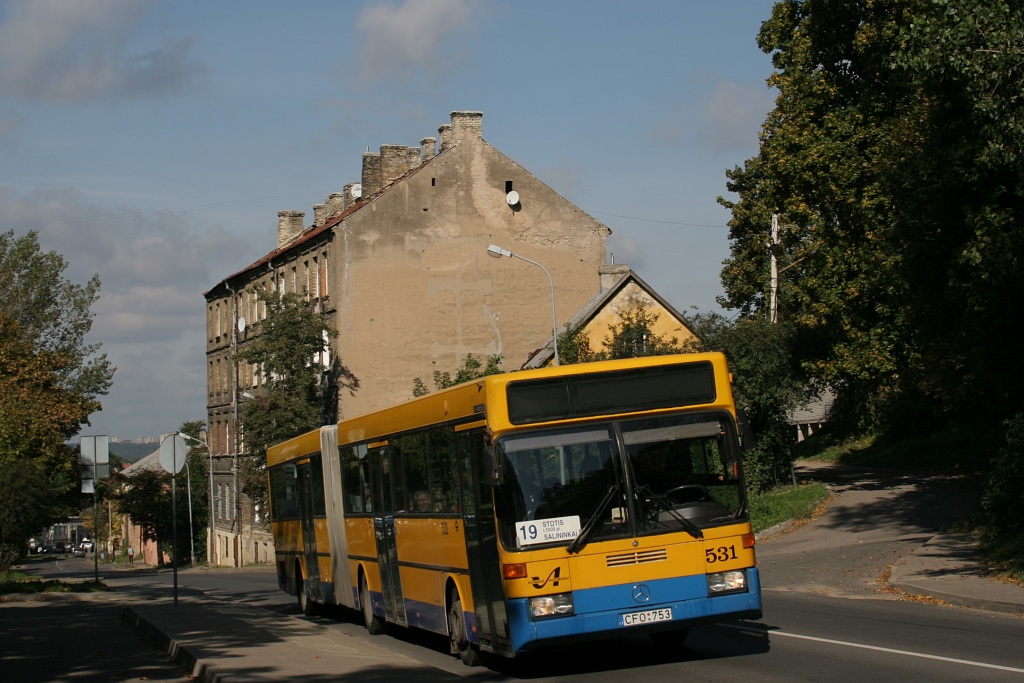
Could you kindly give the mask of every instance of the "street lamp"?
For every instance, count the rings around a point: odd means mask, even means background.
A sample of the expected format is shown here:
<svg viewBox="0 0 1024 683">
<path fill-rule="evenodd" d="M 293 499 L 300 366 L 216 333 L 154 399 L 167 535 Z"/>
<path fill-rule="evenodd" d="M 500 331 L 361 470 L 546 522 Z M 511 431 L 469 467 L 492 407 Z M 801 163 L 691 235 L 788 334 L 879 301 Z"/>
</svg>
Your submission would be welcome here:
<svg viewBox="0 0 1024 683">
<path fill-rule="evenodd" d="M 208 548 L 208 564 L 212 563 L 217 551 L 216 538 L 215 521 L 216 511 L 215 507 L 213 471 L 213 461 L 212 450 L 206 440 L 196 438 L 178 431 L 177 434 L 185 439 L 201 445 L 206 448 L 209 458 L 209 467 L 210 497 L 208 507 L 208 511 L 210 530 L 210 542 Z M 193 566 L 195 563 L 193 548 Z"/>
<path fill-rule="evenodd" d="M 487 251 L 489 255 L 495 258 L 508 257 L 514 257 L 538 267 L 542 270 L 548 278 L 551 292 L 551 301 L 554 357 L 554 365 L 558 367 L 559 363 L 558 349 L 557 322 L 555 302 L 555 291 L 552 278 L 548 270 L 542 265 L 530 259 L 502 248 L 496 245 L 492 244 L 487 247 Z"/>
</svg>

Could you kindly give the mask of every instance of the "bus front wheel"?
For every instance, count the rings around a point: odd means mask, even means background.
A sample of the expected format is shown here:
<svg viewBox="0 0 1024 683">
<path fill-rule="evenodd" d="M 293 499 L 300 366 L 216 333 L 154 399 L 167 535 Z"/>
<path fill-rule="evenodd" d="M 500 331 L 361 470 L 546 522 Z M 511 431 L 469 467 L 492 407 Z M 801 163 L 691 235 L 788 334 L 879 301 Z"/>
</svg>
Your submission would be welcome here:
<svg viewBox="0 0 1024 683">
<path fill-rule="evenodd" d="M 366 628 L 370 635 L 377 635 L 384 632 L 384 620 L 380 617 L 374 614 L 370 594 L 365 575 L 360 575 L 359 597 L 360 605 Z"/>
<path fill-rule="evenodd" d="M 451 604 L 448 617 L 451 648 L 451 654 L 457 654 L 466 666 L 476 666 L 480 664 L 481 656 L 479 649 L 469 642 L 468 633 L 460 597 L 456 589 L 453 588 Z"/>
</svg>

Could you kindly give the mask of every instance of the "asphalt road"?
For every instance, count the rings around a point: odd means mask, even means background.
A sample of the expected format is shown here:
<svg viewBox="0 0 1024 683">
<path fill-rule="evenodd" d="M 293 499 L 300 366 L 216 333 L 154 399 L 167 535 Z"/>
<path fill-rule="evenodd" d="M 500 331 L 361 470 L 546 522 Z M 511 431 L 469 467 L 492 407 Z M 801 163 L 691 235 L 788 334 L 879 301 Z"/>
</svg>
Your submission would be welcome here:
<svg viewBox="0 0 1024 683">
<path fill-rule="evenodd" d="M 547 681 L 616 682 L 637 678 L 652 683 L 713 680 L 806 681 L 1024 681 L 1024 618 L 909 599 L 884 587 L 887 568 L 895 558 L 951 522 L 966 504 L 956 480 L 939 477 L 896 476 L 861 470 L 830 469 L 812 472 L 806 467 L 800 475 L 827 480 L 837 496 L 826 513 L 813 522 L 758 541 L 765 609 L 762 621 L 694 628 L 685 648 L 663 651 L 644 637 L 629 637 L 512 660 L 488 659 L 485 667 L 469 669 L 448 655 L 444 639 L 395 628 L 376 638 L 367 634 L 357 615 L 344 610 L 312 619 L 322 637 L 351 639 L 421 663 L 416 680 Z M 9 603 L 0 610 L 0 660 L 4 681 L 141 680 L 189 680 L 161 653 L 118 619 L 118 606 L 65 604 L 30 606 Z M 278 591 L 273 572 L 212 570 L 179 573 L 180 595 L 205 594 L 226 603 L 250 608 L 265 621 L 302 619 L 291 597 Z M 171 574 L 164 571 L 111 574 L 108 580 L 122 601 L 171 600 Z M 74 560 L 46 565 L 49 572 L 92 574 L 92 561 Z M 344 680 L 387 681 L 387 661 L 378 672 Z"/>
</svg>

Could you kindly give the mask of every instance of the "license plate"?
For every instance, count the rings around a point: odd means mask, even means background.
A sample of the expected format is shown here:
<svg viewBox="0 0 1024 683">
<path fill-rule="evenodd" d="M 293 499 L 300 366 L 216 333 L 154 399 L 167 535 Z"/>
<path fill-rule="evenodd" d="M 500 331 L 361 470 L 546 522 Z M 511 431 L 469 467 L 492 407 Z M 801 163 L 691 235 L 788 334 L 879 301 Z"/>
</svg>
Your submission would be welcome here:
<svg viewBox="0 0 1024 683">
<path fill-rule="evenodd" d="M 671 621 L 673 617 L 671 608 L 663 608 L 659 609 L 622 614 L 619 618 L 620 626 L 627 627 L 665 621 Z"/>
</svg>

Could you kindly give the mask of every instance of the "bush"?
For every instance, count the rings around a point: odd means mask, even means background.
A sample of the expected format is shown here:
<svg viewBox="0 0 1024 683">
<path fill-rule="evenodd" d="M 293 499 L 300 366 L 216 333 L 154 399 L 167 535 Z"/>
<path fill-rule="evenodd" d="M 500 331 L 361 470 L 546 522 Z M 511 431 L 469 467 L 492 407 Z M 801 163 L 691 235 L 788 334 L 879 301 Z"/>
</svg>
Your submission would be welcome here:
<svg viewBox="0 0 1024 683">
<path fill-rule="evenodd" d="M 1024 533 L 1024 413 L 1019 413 L 1013 418 L 1005 422 L 1005 444 L 993 459 L 985 492 L 982 497 L 981 506 L 989 524 L 995 531 L 995 536 L 1019 536 Z"/>
</svg>

